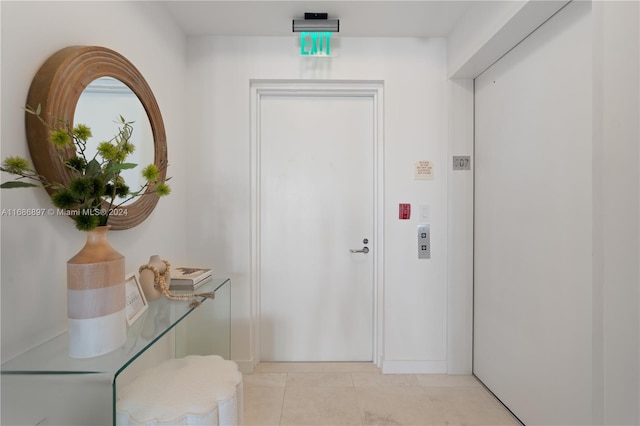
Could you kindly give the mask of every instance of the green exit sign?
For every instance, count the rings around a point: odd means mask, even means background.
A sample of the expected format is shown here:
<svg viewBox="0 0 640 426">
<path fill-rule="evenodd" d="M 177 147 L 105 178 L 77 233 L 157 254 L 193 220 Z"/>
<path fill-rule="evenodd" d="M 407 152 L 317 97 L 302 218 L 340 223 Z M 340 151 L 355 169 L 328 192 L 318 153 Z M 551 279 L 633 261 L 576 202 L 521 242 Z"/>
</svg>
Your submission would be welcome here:
<svg viewBox="0 0 640 426">
<path fill-rule="evenodd" d="M 300 32 L 300 54 L 304 56 L 329 56 L 331 52 L 331 40 L 332 32 Z"/>
</svg>

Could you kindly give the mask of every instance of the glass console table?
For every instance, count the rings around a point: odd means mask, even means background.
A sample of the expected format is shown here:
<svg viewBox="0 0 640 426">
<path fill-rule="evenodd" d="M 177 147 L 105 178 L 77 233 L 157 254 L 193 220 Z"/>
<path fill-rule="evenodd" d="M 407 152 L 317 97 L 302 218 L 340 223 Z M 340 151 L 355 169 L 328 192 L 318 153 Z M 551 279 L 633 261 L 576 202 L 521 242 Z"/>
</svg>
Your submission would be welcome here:
<svg viewBox="0 0 640 426">
<path fill-rule="evenodd" d="M 226 278 L 215 278 L 199 288 L 197 292 L 217 292 L 214 299 L 197 298 L 203 303 L 196 307 L 190 306 L 189 301 L 172 301 L 162 297 L 149 303 L 149 308 L 128 328 L 126 344 L 114 351 L 98 357 L 83 359 L 69 358 L 68 353 L 68 334 L 64 333 L 2 364 L 1 369 L 1 425 L 115 425 L 115 404 L 117 392 L 117 379 L 140 357 L 151 348 L 162 343 L 174 348 L 172 356 L 180 357 L 192 354 L 203 355 L 218 354 L 229 360 L 230 352 L 230 280 Z"/>
</svg>

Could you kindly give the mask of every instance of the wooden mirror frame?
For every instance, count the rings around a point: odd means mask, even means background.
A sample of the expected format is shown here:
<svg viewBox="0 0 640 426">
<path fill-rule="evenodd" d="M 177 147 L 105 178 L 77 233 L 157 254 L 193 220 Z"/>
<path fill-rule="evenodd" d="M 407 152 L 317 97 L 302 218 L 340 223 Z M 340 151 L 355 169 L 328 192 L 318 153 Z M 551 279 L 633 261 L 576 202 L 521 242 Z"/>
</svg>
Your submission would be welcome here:
<svg viewBox="0 0 640 426">
<path fill-rule="evenodd" d="M 62 120 L 73 125 L 76 105 L 84 89 L 94 80 L 101 77 L 113 77 L 129 87 L 141 102 L 150 122 L 154 140 L 154 163 L 160 171 L 160 180 L 166 179 L 167 159 L 167 149 L 165 129 L 158 105 L 151 89 L 141 74 L 131 62 L 117 52 L 103 47 L 91 46 L 71 46 L 62 49 L 52 55 L 37 72 L 32 82 L 27 99 L 27 105 L 34 108 L 41 104 L 41 117 L 52 126 Z M 36 171 L 52 182 L 67 183 L 72 179 L 69 171 L 61 160 L 59 151 L 49 140 L 49 129 L 40 122 L 37 117 L 30 113 L 25 113 L 26 132 L 30 154 Z M 139 224 L 147 218 L 156 206 L 159 198 L 156 194 L 145 194 L 122 208 L 128 210 L 126 215 L 110 216 L 108 222 L 112 230 L 129 229 Z M 70 148 L 69 157 L 75 151 Z M 52 190 L 47 189 L 51 195 Z"/>
</svg>

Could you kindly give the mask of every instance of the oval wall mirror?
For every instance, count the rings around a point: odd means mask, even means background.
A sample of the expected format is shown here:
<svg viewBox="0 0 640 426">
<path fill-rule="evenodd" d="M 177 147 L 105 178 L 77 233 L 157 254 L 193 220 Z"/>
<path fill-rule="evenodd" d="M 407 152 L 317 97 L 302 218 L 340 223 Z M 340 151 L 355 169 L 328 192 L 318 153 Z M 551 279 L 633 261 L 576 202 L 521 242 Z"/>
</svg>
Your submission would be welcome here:
<svg viewBox="0 0 640 426">
<path fill-rule="evenodd" d="M 34 78 L 27 97 L 27 105 L 34 107 L 41 104 L 41 117 L 50 124 L 55 124 L 59 120 L 67 121 L 73 125 L 76 121 L 87 125 L 93 129 L 93 124 L 85 119 L 91 112 L 85 111 L 87 98 L 98 86 L 111 85 L 113 90 L 125 96 L 130 92 L 127 102 L 137 103 L 146 114 L 147 121 L 131 119 L 121 110 L 116 114 L 121 114 L 129 121 L 136 121 L 135 126 L 143 139 L 136 143 L 136 151 L 142 151 L 142 157 L 131 161 L 143 166 L 152 162 L 159 168 L 162 180 L 166 177 L 167 159 L 166 135 L 162 118 L 156 99 L 144 78 L 131 62 L 117 52 L 103 47 L 91 46 L 72 46 L 60 50 L 52 55 L 41 67 Z M 56 148 L 48 139 L 48 130 L 33 114 L 25 113 L 27 139 L 32 160 L 36 171 L 52 182 L 68 183 L 71 177 Z M 126 205 L 127 215 L 109 217 L 109 223 L 113 230 L 129 229 L 139 224 L 147 218 L 156 206 L 159 197 L 155 194 L 147 194 Z M 109 106 L 105 113 L 108 119 L 100 118 L 101 122 L 114 120 L 119 117 L 111 112 L 119 107 Z M 144 136 L 145 131 L 150 141 L 145 141 Z"/>
</svg>

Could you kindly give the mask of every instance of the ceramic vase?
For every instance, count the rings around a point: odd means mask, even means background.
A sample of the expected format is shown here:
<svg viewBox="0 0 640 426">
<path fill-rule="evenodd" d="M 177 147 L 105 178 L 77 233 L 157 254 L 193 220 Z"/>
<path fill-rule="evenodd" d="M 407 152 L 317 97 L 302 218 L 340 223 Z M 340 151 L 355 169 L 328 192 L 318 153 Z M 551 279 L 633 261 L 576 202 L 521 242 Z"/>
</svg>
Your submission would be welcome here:
<svg viewBox="0 0 640 426">
<path fill-rule="evenodd" d="M 67 262 L 68 321 L 69 329 L 69 355 L 74 358 L 88 358 L 111 352 L 126 342 L 125 291 L 125 267 L 124 256 L 111 247 L 107 239 L 108 226 L 102 226 L 86 232 L 87 240 L 83 248 Z"/>
<path fill-rule="evenodd" d="M 144 269 L 140 271 L 140 283 L 147 300 L 152 301 L 162 296 L 161 290 L 155 281 L 155 273 L 150 269 Z M 167 267 L 164 261 L 160 257 L 159 255 L 152 255 L 149 260 L 148 265 L 154 267 L 158 271 L 160 275 L 164 275 Z M 170 277 L 166 276 L 166 283 L 168 287 L 170 284 Z"/>
</svg>

